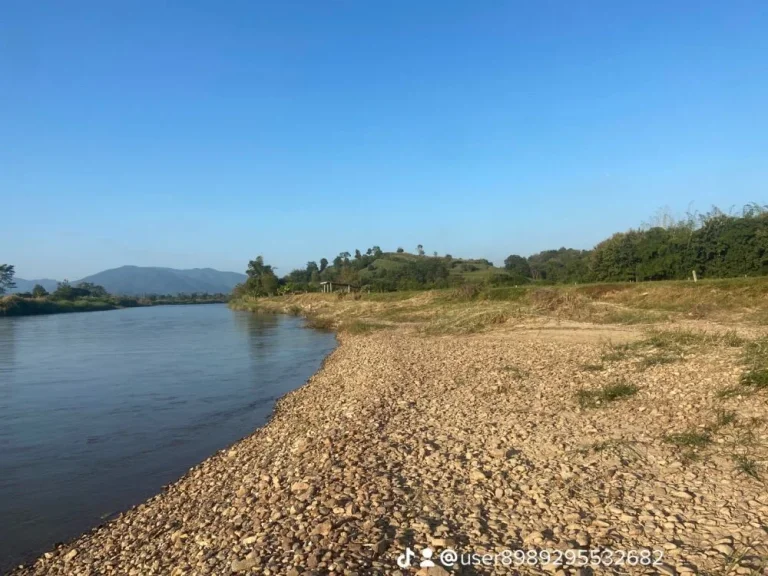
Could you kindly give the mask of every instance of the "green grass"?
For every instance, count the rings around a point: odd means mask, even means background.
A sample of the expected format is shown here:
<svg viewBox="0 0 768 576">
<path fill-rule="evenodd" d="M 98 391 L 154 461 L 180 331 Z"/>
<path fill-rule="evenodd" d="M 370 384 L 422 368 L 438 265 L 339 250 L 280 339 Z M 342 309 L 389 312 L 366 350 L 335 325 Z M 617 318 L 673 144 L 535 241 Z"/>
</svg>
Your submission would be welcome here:
<svg viewBox="0 0 768 576">
<path fill-rule="evenodd" d="M 731 386 L 720 390 L 716 393 L 716 397 L 722 399 L 727 399 L 731 398 L 736 397 L 744 393 L 744 391 L 741 387 Z"/>
<path fill-rule="evenodd" d="M 641 358 L 637 365 L 638 369 L 643 369 L 655 366 L 668 364 L 678 362 L 682 360 L 682 357 L 668 354 L 655 354 Z"/>
<path fill-rule="evenodd" d="M 683 361 L 686 353 L 707 346 L 722 346 L 734 347 L 743 345 L 744 340 L 732 331 L 721 333 L 710 333 L 681 329 L 674 330 L 651 330 L 646 333 L 645 337 L 637 341 L 609 346 L 601 357 L 604 362 L 614 362 L 632 359 L 637 359 L 637 368 L 641 370 L 660 365 Z"/>
<path fill-rule="evenodd" d="M 735 455 L 733 458 L 736 465 L 736 469 L 741 473 L 751 477 L 757 480 L 761 480 L 760 473 L 761 468 L 756 461 L 744 455 Z"/>
<path fill-rule="evenodd" d="M 605 405 L 623 398 L 629 397 L 637 393 L 639 389 L 634 385 L 620 382 L 613 384 L 604 386 L 596 390 L 581 390 L 577 392 L 576 397 L 579 404 L 582 408 L 594 408 Z"/>
<path fill-rule="evenodd" d="M 601 360 L 604 362 L 613 362 L 620 361 L 630 358 L 630 352 L 634 349 L 634 344 L 630 343 L 620 344 L 610 345 L 606 351 L 601 356 Z"/>
<path fill-rule="evenodd" d="M 712 442 L 711 436 L 709 433 L 694 431 L 687 431 L 685 432 L 672 434 L 665 436 L 664 440 L 669 443 L 673 444 L 680 447 L 691 448 L 702 448 L 708 445 Z"/>
<path fill-rule="evenodd" d="M 387 327 L 386 325 L 358 320 L 351 321 L 342 323 L 338 330 L 352 334 L 366 334 L 376 330 L 383 329 Z"/>
<path fill-rule="evenodd" d="M 732 424 L 737 420 L 737 414 L 733 411 L 719 409 L 716 414 L 716 427 L 718 428 Z"/>
<path fill-rule="evenodd" d="M 745 387 L 755 390 L 760 390 L 768 388 L 768 369 L 763 368 L 761 369 L 753 369 L 743 374 L 740 380 L 740 384 Z"/>
</svg>

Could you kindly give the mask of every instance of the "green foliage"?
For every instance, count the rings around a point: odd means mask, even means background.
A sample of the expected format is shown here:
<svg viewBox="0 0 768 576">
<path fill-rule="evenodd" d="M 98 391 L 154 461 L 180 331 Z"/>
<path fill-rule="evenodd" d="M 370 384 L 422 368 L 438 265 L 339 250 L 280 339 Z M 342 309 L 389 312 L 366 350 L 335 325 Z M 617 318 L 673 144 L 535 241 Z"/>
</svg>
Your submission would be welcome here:
<svg viewBox="0 0 768 576">
<path fill-rule="evenodd" d="M 319 290 L 321 281 L 329 281 L 378 292 L 448 288 L 469 282 L 480 283 L 486 286 L 517 286 L 533 282 L 539 284 L 572 283 L 604 283 L 584 289 L 607 291 L 619 290 L 614 283 L 656 280 L 676 280 L 689 278 L 693 269 L 701 279 L 711 278 L 768 275 L 768 214 L 766 207 L 752 204 L 744 208 L 741 215 L 727 215 L 717 209 L 703 215 L 690 215 L 679 222 L 665 214 L 656 217 L 654 223 L 641 229 L 618 233 L 601 242 L 592 250 L 580 250 L 563 247 L 534 254 L 526 258 L 516 254 L 506 257 L 503 270 L 484 259 L 461 259 L 450 256 L 426 258 L 423 245 L 418 244 L 415 256 L 398 247 L 395 253 L 384 253 L 378 245 L 364 250 L 354 249 L 354 257 L 347 251 L 340 252 L 330 264 L 327 258 L 308 262 L 305 269 L 296 269 L 279 279 L 261 257 L 249 263 L 246 282 L 235 289 L 234 294 L 259 296 Z M 640 314 L 616 320 L 625 323 L 649 322 L 658 319 Z"/>
<path fill-rule="evenodd" d="M 249 262 L 246 272 L 247 278 L 244 284 L 237 286 L 233 292 L 236 295 L 268 296 L 276 293 L 279 285 L 279 282 L 273 270 L 272 266 L 264 263 L 263 256 L 259 255 L 256 259 Z"/>
<path fill-rule="evenodd" d="M 528 259 L 531 271 L 531 279 L 542 280 L 552 283 L 586 282 L 589 278 L 588 260 L 590 252 L 586 251 L 565 248 L 563 247 L 557 250 L 548 250 L 532 255 Z"/>
<path fill-rule="evenodd" d="M 505 269 L 514 274 L 526 278 L 531 278 L 531 268 L 528 260 L 518 255 L 510 255 L 504 260 Z"/>
<path fill-rule="evenodd" d="M 82 282 L 77 284 L 76 288 L 82 291 L 86 291 L 88 293 L 82 295 L 95 297 L 100 298 L 107 297 L 108 293 L 104 287 L 87 282 Z"/>
<path fill-rule="evenodd" d="M 45 297 L 49 295 L 48 291 L 41 285 L 40 284 L 36 284 L 33 288 L 32 292 L 32 296 L 36 298 L 40 298 Z"/>
<path fill-rule="evenodd" d="M 745 207 L 741 216 L 728 215 L 715 208 L 710 212 L 675 223 L 665 222 L 665 227 L 659 226 L 616 234 L 596 246 L 591 255 L 590 262 L 591 279 L 598 281 L 633 281 L 686 279 L 695 270 L 698 276 L 710 278 L 764 275 L 768 273 L 768 214 L 763 207 L 752 204 Z"/>
<path fill-rule="evenodd" d="M 751 477 L 757 480 L 761 480 L 760 473 L 760 465 L 754 460 L 744 455 L 735 455 L 733 459 L 736 465 L 736 469 L 741 473 Z"/>
<path fill-rule="evenodd" d="M 577 392 L 576 398 L 582 408 L 595 408 L 620 399 L 631 396 L 637 393 L 638 389 L 635 385 L 619 382 L 619 383 L 608 385 L 596 390 L 581 390 Z"/>
<path fill-rule="evenodd" d="M 710 434 L 705 432 L 691 431 L 671 434 L 665 437 L 666 442 L 682 447 L 695 448 L 700 448 L 710 444 L 712 440 Z"/>
<path fill-rule="evenodd" d="M 0 264 L 0 295 L 5 294 L 6 291 L 12 289 L 16 286 L 13 280 L 15 272 L 13 265 L 4 264 Z"/>
<path fill-rule="evenodd" d="M 110 295 L 102 287 L 92 285 L 86 288 L 79 287 L 75 288 L 65 281 L 61 283 L 58 289 L 51 295 L 42 294 L 46 290 L 35 290 L 26 296 L 17 294 L 0 298 L 0 316 L 17 316 L 92 311 L 113 310 L 119 308 L 160 305 L 218 303 L 227 302 L 227 296 L 223 294 L 198 294 L 152 295 L 143 297 L 121 296 Z M 88 288 L 92 289 L 98 296 L 93 295 Z"/>
</svg>

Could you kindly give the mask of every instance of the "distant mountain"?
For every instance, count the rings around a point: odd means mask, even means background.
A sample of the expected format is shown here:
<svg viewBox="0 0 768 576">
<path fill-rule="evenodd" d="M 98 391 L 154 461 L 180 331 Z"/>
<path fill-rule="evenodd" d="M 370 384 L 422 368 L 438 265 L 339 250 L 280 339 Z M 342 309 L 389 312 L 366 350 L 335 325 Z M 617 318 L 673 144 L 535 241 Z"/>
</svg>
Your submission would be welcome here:
<svg viewBox="0 0 768 576">
<path fill-rule="evenodd" d="M 209 268 L 183 270 L 168 268 L 154 267 L 123 266 L 118 268 L 103 271 L 71 283 L 88 282 L 103 286 L 109 293 L 127 295 L 197 293 L 228 293 L 239 283 L 247 279 L 244 274 L 220 271 Z"/>
<path fill-rule="evenodd" d="M 16 287 L 9 292 L 12 293 L 16 293 L 31 292 L 35 285 L 38 284 L 42 285 L 47 291 L 51 292 L 57 289 L 58 280 L 48 279 L 38 279 L 28 280 L 16 277 L 14 280 Z"/>
</svg>

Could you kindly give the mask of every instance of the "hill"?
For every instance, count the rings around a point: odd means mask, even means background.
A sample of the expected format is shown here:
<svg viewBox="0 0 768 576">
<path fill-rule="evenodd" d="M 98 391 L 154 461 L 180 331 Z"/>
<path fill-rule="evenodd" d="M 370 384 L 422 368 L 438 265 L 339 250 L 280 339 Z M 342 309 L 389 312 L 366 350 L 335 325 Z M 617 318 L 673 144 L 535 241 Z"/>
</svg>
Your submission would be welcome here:
<svg viewBox="0 0 768 576">
<path fill-rule="evenodd" d="M 72 283 L 87 282 L 102 286 L 111 294 L 132 295 L 157 294 L 181 294 L 206 293 L 211 294 L 231 292 L 235 285 L 245 280 L 245 275 L 240 273 L 219 271 L 209 268 L 183 270 L 159 267 L 122 266 L 118 268 L 103 271 Z"/>
</svg>

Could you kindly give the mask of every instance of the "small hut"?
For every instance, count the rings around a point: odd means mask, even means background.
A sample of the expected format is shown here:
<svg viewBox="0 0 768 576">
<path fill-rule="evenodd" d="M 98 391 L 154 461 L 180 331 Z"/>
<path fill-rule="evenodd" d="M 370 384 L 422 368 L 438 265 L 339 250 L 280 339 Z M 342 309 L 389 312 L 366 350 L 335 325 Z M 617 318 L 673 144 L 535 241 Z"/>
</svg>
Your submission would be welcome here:
<svg viewBox="0 0 768 576">
<path fill-rule="evenodd" d="M 335 291 L 344 292 L 350 292 L 354 290 L 358 290 L 359 287 L 349 284 L 337 282 L 328 281 L 324 281 L 320 283 L 321 288 L 321 292 L 326 293 L 330 293 Z"/>
</svg>

